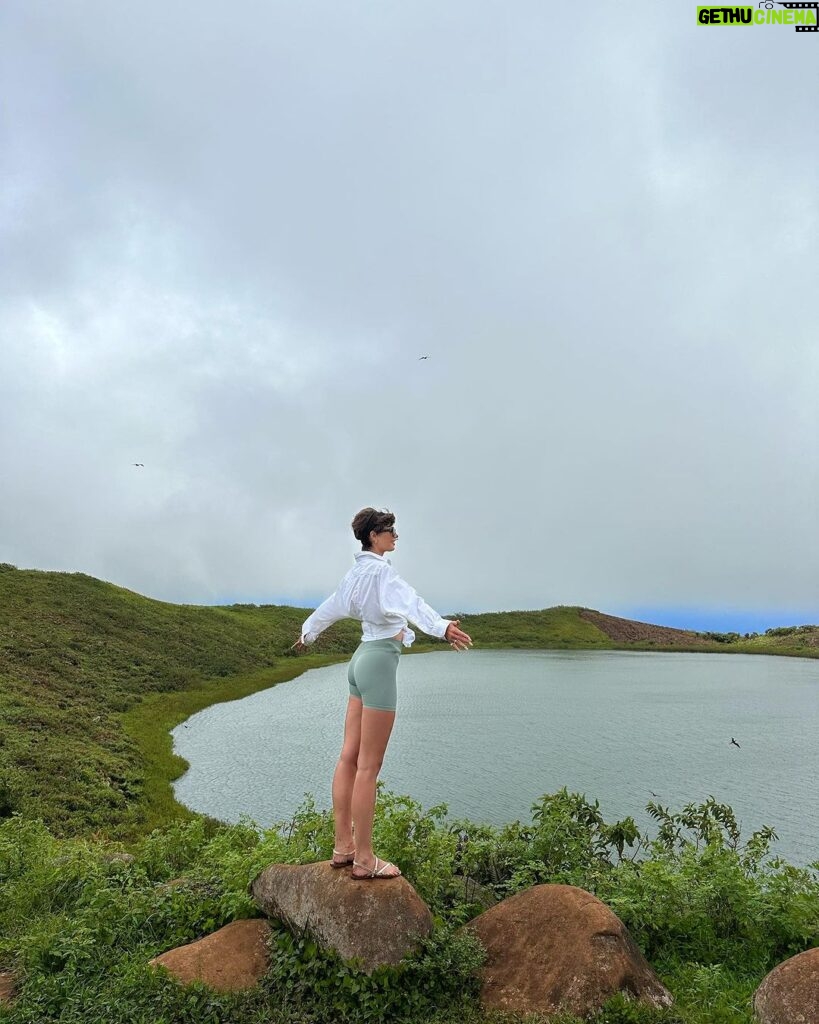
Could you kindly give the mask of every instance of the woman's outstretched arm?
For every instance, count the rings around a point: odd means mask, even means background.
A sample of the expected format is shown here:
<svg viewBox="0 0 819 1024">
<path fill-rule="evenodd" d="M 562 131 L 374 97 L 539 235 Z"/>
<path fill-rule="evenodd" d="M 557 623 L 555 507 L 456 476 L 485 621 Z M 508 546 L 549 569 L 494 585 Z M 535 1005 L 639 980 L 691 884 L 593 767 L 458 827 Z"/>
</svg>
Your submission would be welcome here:
<svg viewBox="0 0 819 1024">
<path fill-rule="evenodd" d="M 348 617 L 349 612 L 337 591 L 328 597 L 305 621 L 299 639 L 293 644 L 293 648 L 299 650 L 314 642 L 322 632 L 341 619 Z"/>
<path fill-rule="evenodd" d="M 429 635 L 447 639 L 456 650 L 466 650 L 472 643 L 471 637 L 459 628 L 459 623 L 444 619 L 422 599 L 415 590 L 390 567 L 389 571 L 384 573 L 381 580 L 380 595 L 382 607 L 385 612 L 400 615 L 412 622 Z"/>
</svg>

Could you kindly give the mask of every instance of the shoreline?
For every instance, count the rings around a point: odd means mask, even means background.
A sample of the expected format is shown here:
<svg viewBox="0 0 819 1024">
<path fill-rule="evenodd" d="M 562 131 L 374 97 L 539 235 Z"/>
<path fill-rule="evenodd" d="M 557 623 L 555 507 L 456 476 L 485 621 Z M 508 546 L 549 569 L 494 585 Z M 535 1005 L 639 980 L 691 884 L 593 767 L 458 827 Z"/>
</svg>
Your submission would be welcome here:
<svg viewBox="0 0 819 1024">
<path fill-rule="evenodd" d="M 287 657 L 284 664 L 252 673 L 221 679 L 214 684 L 205 683 L 193 689 L 152 694 L 119 716 L 125 733 L 137 746 L 145 760 L 145 793 L 134 810 L 144 815 L 143 820 L 116 829 L 116 838 L 126 844 L 134 843 L 153 829 L 175 819 L 204 819 L 217 825 L 228 824 L 191 809 L 176 800 L 172 784 L 188 770 L 190 763 L 173 751 L 172 730 L 194 714 L 214 705 L 238 700 L 298 677 L 310 670 L 348 661 L 349 654 L 310 654 Z M 631 643 L 589 648 L 566 645 L 511 647 L 507 644 L 487 643 L 480 650 L 537 651 L 572 651 L 627 652 L 669 654 L 748 654 L 798 658 L 815 661 L 819 655 L 785 650 L 770 651 L 727 649 L 719 644 L 693 648 L 667 647 Z M 420 644 L 403 652 L 403 656 L 442 652 L 441 645 Z"/>
</svg>

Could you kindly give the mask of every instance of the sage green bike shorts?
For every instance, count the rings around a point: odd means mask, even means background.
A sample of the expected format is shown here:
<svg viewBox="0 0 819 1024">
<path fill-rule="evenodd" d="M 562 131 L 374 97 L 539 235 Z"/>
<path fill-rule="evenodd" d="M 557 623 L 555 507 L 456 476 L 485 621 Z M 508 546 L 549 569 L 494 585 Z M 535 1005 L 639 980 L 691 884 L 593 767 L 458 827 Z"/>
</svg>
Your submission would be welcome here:
<svg viewBox="0 0 819 1024">
<path fill-rule="evenodd" d="M 399 640 L 389 638 L 362 642 L 354 654 L 348 667 L 349 695 L 361 699 L 364 707 L 392 711 L 396 710 L 397 696 L 396 673 L 402 645 Z"/>
</svg>

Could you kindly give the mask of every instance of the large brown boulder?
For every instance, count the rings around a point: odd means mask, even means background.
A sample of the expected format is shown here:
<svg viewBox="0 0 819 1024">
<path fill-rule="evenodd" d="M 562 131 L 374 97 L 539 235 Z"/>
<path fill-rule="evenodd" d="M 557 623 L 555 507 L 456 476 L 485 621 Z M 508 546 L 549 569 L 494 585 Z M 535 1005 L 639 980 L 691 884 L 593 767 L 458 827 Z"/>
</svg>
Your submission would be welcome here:
<svg viewBox="0 0 819 1024">
<path fill-rule="evenodd" d="M 226 992 L 243 990 L 256 986 L 269 968 L 267 942 L 270 932 L 270 924 L 262 918 L 236 921 L 201 939 L 169 951 L 149 961 L 150 965 L 161 965 L 184 984 L 199 980 L 216 990 Z"/>
<path fill-rule="evenodd" d="M 597 1010 L 618 991 L 653 1007 L 671 1006 L 672 999 L 616 915 L 591 893 L 569 885 L 539 885 L 510 897 L 465 925 L 487 949 L 487 960 L 482 970 L 481 1001 L 486 1007 L 511 1012 L 549 1015 L 568 1010 L 581 1018 Z"/>
<path fill-rule="evenodd" d="M 251 884 L 251 892 L 258 906 L 269 916 L 281 921 L 298 934 L 307 929 L 322 946 L 334 949 L 345 961 L 357 960 L 368 974 L 380 966 L 396 964 L 418 948 L 420 940 L 433 932 L 431 912 L 404 877 L 372 880 L 356 880 L 346 871 L 333 869 L 328 862 L 306 865 L 273 864 L 262 871 Z"/>
<path fill-rule="evenodd" d="M 754 1012 L 761 1024 L 819 1024 L 819 947 L 810 949 L 787 960 L 777 966 L 763 979 L 754 996 Z"/>
</svg>

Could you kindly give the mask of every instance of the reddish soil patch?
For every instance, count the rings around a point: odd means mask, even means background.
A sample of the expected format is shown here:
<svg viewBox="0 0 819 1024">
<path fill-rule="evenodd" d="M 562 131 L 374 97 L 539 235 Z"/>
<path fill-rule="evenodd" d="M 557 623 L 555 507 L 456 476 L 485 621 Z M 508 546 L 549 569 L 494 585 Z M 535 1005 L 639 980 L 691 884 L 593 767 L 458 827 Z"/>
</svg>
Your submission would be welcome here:
<svg viewBox="0 0 819 1024">
<path fill-rule="evenodd" d="M 682 630 L 669 627 L 658 626 L 608 615 L 589 609 L 581 609 L 579 613 L 581 618 L 593 624 L 612 640 L 619 643 L 653 643 L 659 646 L 683 646 L 687 647 L 708 645 L 709 641 L 694 631 Z"/>
</svg>

